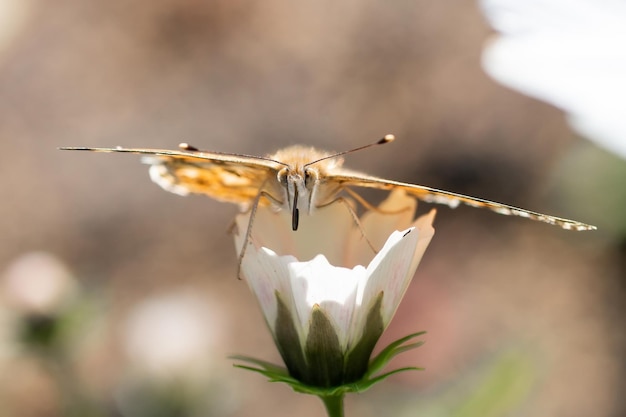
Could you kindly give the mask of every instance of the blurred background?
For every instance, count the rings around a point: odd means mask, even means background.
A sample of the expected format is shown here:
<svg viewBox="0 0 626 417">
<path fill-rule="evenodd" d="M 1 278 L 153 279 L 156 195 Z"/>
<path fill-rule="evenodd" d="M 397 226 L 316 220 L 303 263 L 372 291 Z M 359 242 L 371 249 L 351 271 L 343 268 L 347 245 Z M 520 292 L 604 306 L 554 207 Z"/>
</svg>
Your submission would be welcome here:
<svg viewBox="0 0 626 417">
<path fill-rule="evenodd" d="M 349 155 L 346 166 L 379 176 L 451 190 L 596 224 L 599 231 L 579 233 L 469 208 L 439 208 L 435 226 L 437 232 L 384 341 L 426 329 L 425 346 L 396 360 L 397 365 L 420 365 L 427 370 L 397 376 L 362 395 L 347 398 L 347 415 L 446 416 L 623 416 L 625 381 L 626 162 L 572 133 L 559 110 L 496 85 L 480 68 L 482 46 L 492 34 L 475 1 L 440 2 L 326 1 L 317 2 L 205 0 L 175 0 L 86 2 L 77 0 L 1 0 L 0 7 L 0 185 L 2 200 L 0 207 L 0 416 L 319 416 L 324 414 L 321 402 L 232 367 L 231 353 L 280 361 L 257 306 L 245 283 L 236 279 L 236 256 L 228 230 L 237 208 L 201 197 L 178 197 L 151 183 L 146 169 L 135 156 L 60 152 L 58 146 L 109 146 L 175 148 L 182 140 L 204 149 L 262 155 L 295 143 L 343 151 L 393 132 L 399 140 L 389 146 Z M 364 193 L 373 202 L 385 195 Z"/>
</svg>

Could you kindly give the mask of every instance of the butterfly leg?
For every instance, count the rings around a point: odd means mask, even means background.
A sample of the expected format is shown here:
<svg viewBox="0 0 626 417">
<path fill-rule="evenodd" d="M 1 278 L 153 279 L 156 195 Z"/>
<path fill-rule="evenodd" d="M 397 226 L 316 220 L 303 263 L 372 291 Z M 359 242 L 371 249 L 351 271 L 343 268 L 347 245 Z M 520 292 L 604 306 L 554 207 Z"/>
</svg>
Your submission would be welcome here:
<svg viewBox="0 0 626 417">
<path fill-rule="evenodd" d="M 273 202 L 280 207 L 283 203 L 277 199 L 267 192 L 263 191 L 260 191 L 255 198 L 252 203 L 249 210 L 249 219 L 244 238 L 242 247 L 238 257 L 237 272 L 237 278 L 241 281 L 241 267 L 251 235 L 253 226 L 254 219 L 256 215 L 257 210 L 261 200 L 264 197 Z M 236 223 L 231 226 L 231 230 L 233 230 Z"/>
<path fill-rule="evenodd" d="M 405 211 L 412 210 L 414 209 L 408 206 L 400 209 L 394 210 L 388 210 L 382 209 L 371 204 L 356 192 L 348 187 L 342 189 L 347 193 L 359 203 L 368 210 L 370 210 L 382 214 L 398 214 Z"/>
<path fill-rule="evenodd" d="M 337 197 L 329 202 L 316 206 L 316 208 L 323 208 L 335 203 L 341 203 L 346 207 L 350 214 L 355 224 L 358 228 L 366 242 L 372 251 L 377 255 L 378 252 L 367 236 L 364 230 L 356 212 L 350 203 L 346 198 L 342 197 Z"/>
</svg>

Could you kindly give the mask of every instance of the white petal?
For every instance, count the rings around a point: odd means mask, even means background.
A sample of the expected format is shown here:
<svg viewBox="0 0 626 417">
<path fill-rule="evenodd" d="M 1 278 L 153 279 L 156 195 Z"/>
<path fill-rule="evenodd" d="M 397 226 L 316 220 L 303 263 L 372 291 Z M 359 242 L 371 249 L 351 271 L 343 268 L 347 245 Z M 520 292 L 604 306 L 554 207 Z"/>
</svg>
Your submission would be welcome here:
<svg viewBox="0 0 626 417">
<path fill-rule="evenodd" d="M 612 151 L 626 158 L 626 120 L 623 116 L 623 110 L 626 106 L 626 16 L 626 2 L 615 0 L 482 0 L 483 8 L 492 25 L 505 35 L 488 44 L 483 55 L 483 66 L 492 77 L 506 85 L 559 107 L 568 113 L 568 120 L 574 129 Z"/>
<path fill-rule="evenodd" d="M 411 276 L 414 274 L 431 240 L 434 235 L 435 231 L 432 225 L 434 221 L 436 213 L 436 209 L 432 209 L 429 213 L 421 216 L 417 219 L 413 225 L 419 232 L 419 239 L 415 250 L 410 269 Z"/>
<path fill-rule="evenodd" d="M 355 226 L 352 231 L 348 247 L 347 266 L 358 265 L 366 265 L 372 258 L 375 254 L 372 249 L 364 238 L 363 233 L 376 250 L 380 250 L 383 246 L 389 237 L 389 233 L 394 230 L 405 230 L 411 226 L 417 205 L 415 198 L 408 197 L 404 191 L 400 190 L 394 190 L 389 195 L 378 207 L 382 212 L 371 210 L 366 212 L 361 220 L 362 231 Z"/>
<path fill-rule="evenodd" d="M 276 292 L 283 294 L 291 294 L 288 265 L 292 262 L 297 262 L 296 258 L 289 256 L 280 257 L 270 249 L 264 248 L 257 249 L 254 245 L 250 243 L 247 249 L 246 255 L 242 261 L 241 270 L 243 276 L 246 281 L 258 300 L 266 320 L 271 330 L 274 331 L 274 327 L 277 315 L 277 307 Z"/>
<path fill-rule="evenodd" d="M 305 329 L 304 338 L 308 333 L 312 309 L 315 305 L 319 305 L 336 329 L 342 348 L 345 348 L 349 338 L 350 325 L 356 308 L 357 295 L 359 288 L 366 280 L 366 269 L 360 265 L 352 269 L 332 266 L 323 255 L 318 255 L 310 262 L 297 262 L 289 265 L 295 309 L 301 327 Z"/>
<path fill-rule="evenodd" d="M 397 231 L 392 234 L 383 248 L 367 267 L 369 279 L 363 294 L 363 303 L 366 307 L 380 292 L 384 292 L 383 306 L 383 324 L 388 324 L 412 277 L 411 264 L 419 236 L 419 230 L 412 228 L 405 231 Z"/>
<path fill-rule="evenodd" d="M 414 275 L 417 267 L 434 233 L 432 226 L 435 214 L 435 209 L 427 214 L 419 217 L 412 228 L 402 232 L 394 232 L 389 238 L 384 247 L 368 266 L 367 270 L 369 275 L 367 285 L 363 294 L 363 305 L 368 306 L 380 292 L 384 290 L 384 296 L 382 308 L 383 322 L 385 326 L 390 322 Z"/>
</svg>

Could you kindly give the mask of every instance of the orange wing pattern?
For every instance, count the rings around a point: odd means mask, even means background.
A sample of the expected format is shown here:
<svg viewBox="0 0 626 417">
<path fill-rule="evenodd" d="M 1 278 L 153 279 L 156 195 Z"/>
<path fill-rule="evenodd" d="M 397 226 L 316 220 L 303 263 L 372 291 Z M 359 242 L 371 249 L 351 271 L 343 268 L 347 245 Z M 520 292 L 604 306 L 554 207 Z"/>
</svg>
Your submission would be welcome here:
<svg viewBox="0 0 626 417">
<path fill-rule="evenodd" d="M 203 194 L 223 202 L 246 204 L 252 202 L 268 182 L 276 178 L 277 172 L 282 166 L 277 162 L 260 157 L 251 156 L 199 151 L 132 148 L 104 148 L 64 147 L 63 150 L 79 150 L 99 152 L 117 152 L 139 154 L 144 154 L 143 162 L 151 165 L 150 174 L 152 180 L 168 191 L 183 195 L 192 193 Z"/>
</svg>

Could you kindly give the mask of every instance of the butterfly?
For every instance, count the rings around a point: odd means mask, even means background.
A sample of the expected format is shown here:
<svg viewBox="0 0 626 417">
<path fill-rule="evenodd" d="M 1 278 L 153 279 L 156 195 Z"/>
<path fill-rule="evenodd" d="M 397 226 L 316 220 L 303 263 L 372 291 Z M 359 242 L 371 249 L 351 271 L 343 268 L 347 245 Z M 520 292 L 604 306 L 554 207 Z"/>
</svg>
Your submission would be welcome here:
<svg viewBox="0 0 626 417">
<path fill-rule="evenodd" d="M 517 216 L 558 226 L 568 230 L 596 230 L 595 226 L 568 219 L 557 217 L 487 200 L 424 186 L 384 179 L 343 168 L 342 155 L 377 145 L 389 143 L 396 138 L 392 135 L 386 135 L 377 142 L 344 152 L 330 153 L 303 146 L 291 146 L 265 157 L 204 151 L 182 142 L 178 150 L 127 148 L 64 147 L 59 149 L 101 152 L 118 152 L 144 155 L 143 162 L 151 165 L 149 172 L 152 180 L 166 190 L 180 195 L 203 194 L 220 201 L 239 204 L 253 210 L 260 205 L 270 205 L 279 210 L 289 210 L 292 215 L 292 229 L 297 231 L 301 212 L 311 215 L 319 208 L 337 201 L 341 192 L 346 192 L 362 203 L 368 205 L 353 189 L 357 187 L 387 190 L 401 189 L 407 194 L 425 202 L 443 204 L 455 209 L 461 203 L 474 207 L 488 209 L 499 214 Z"/>
</svg>

